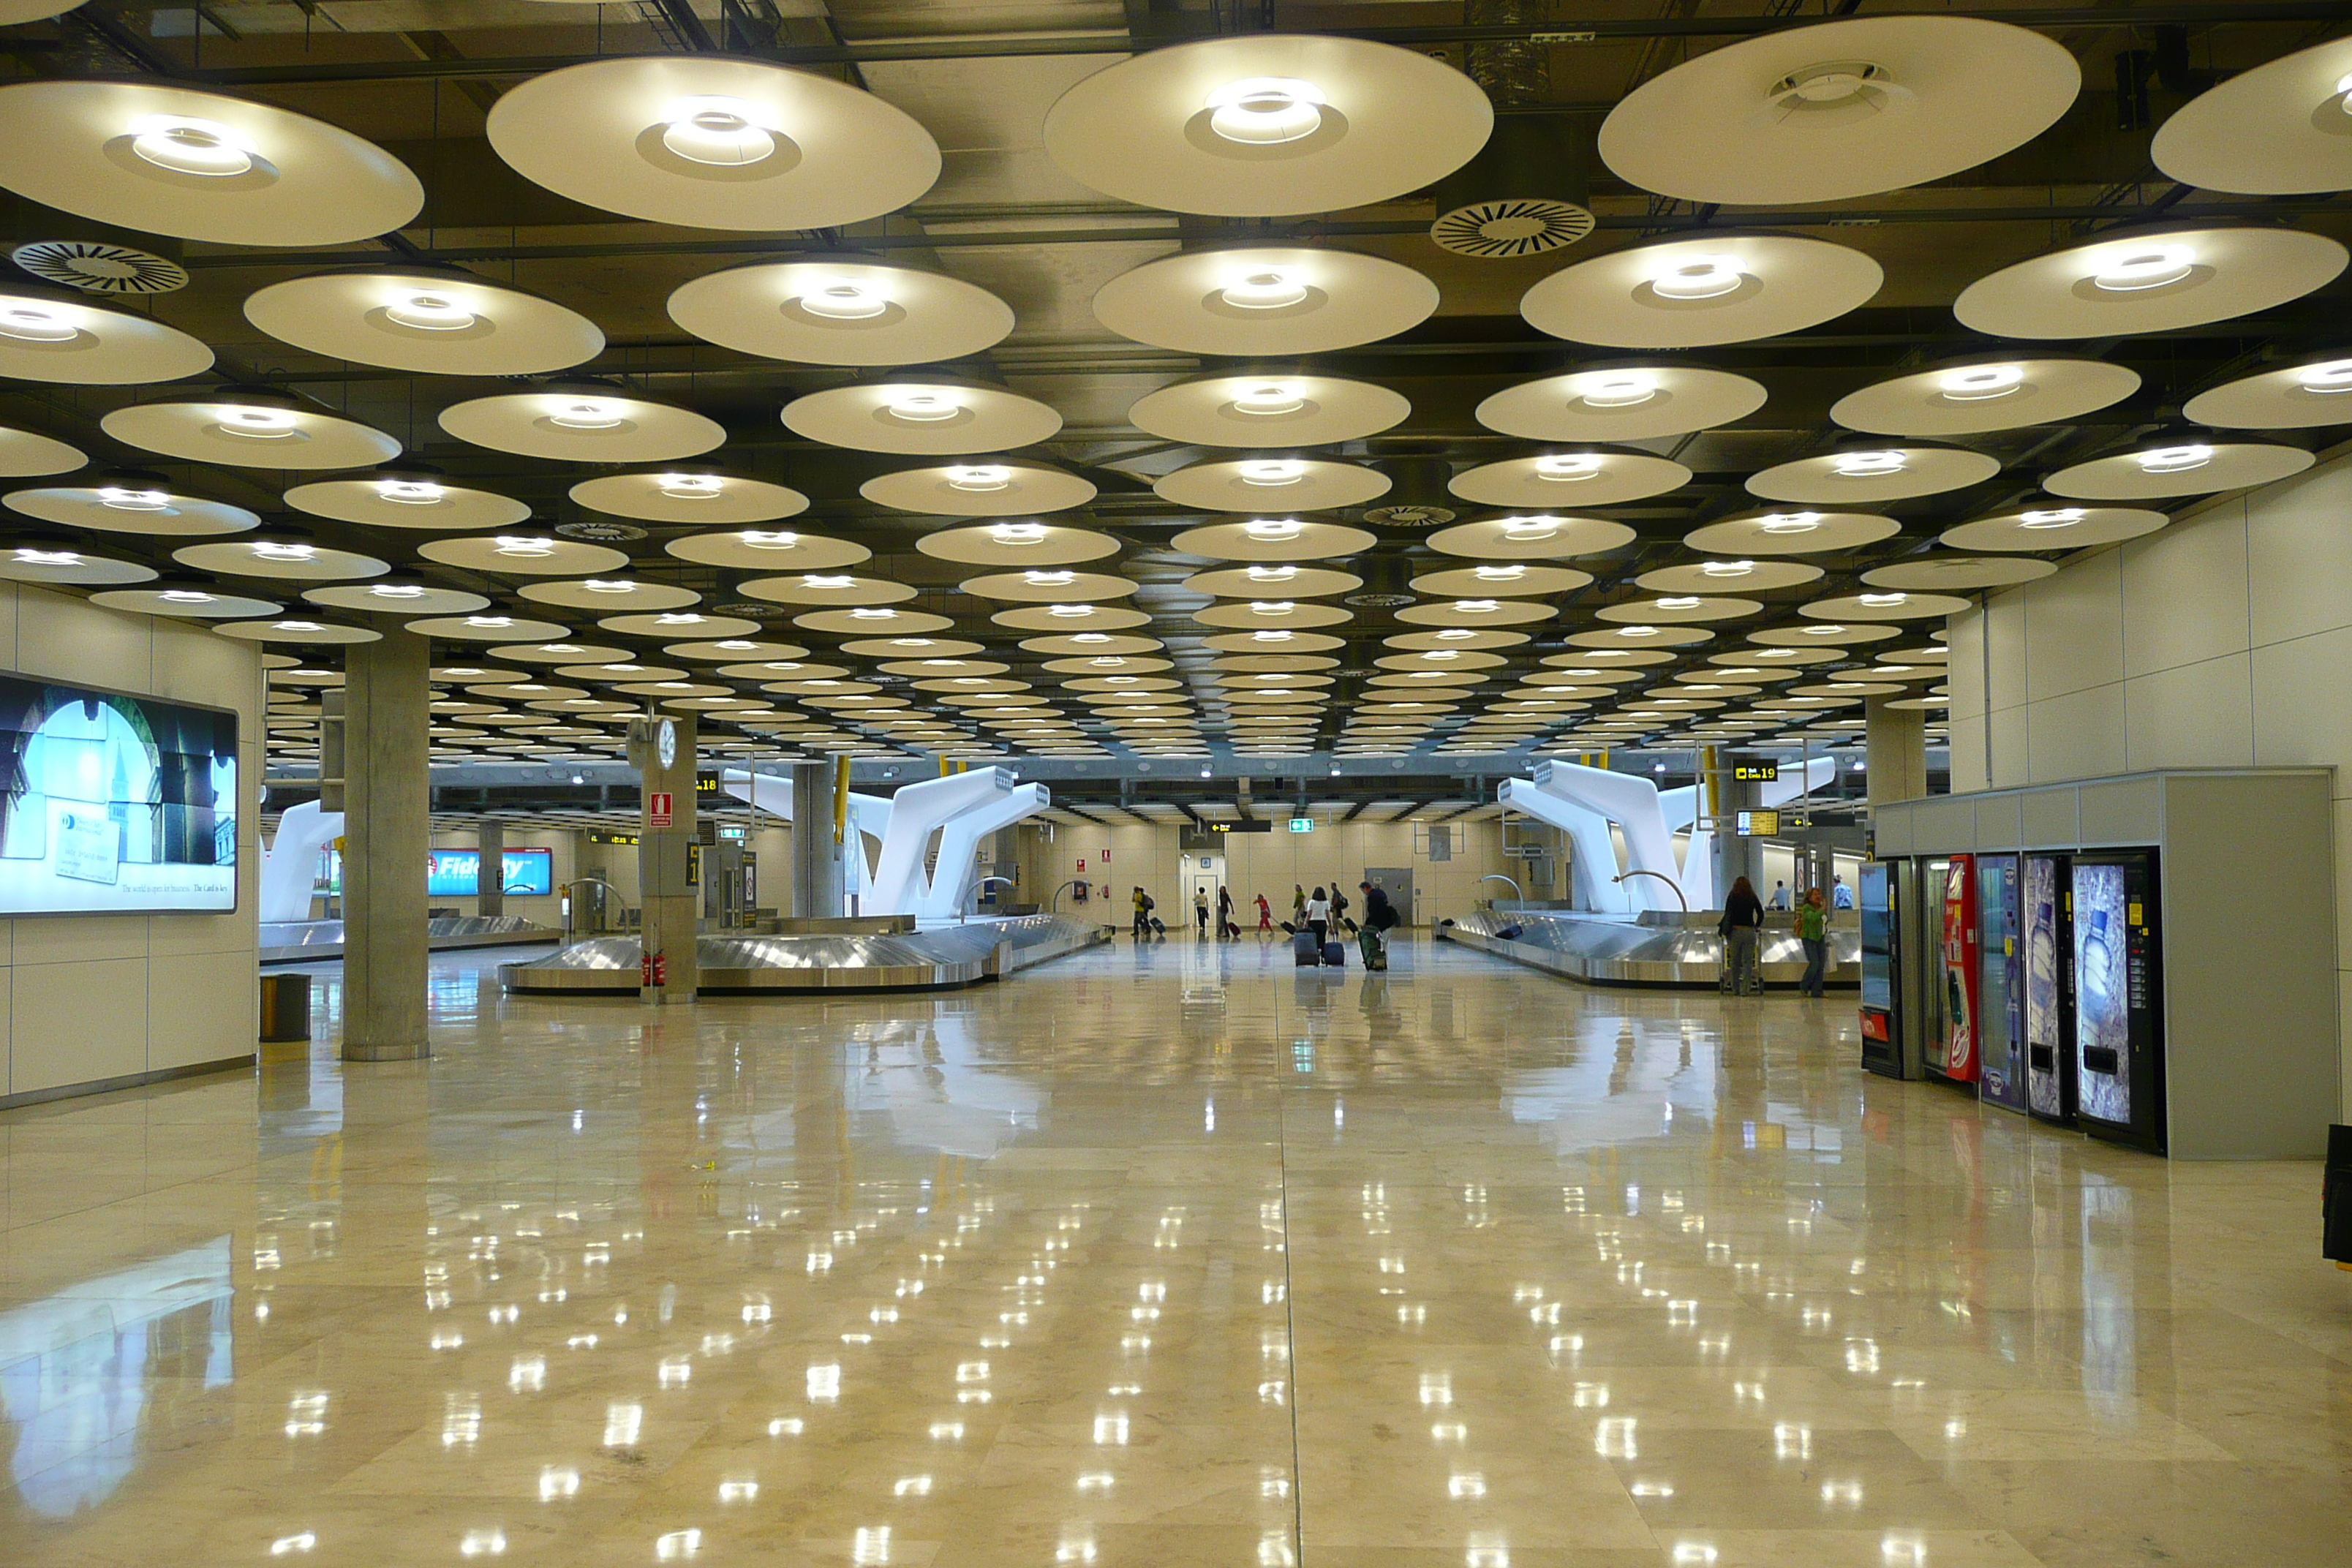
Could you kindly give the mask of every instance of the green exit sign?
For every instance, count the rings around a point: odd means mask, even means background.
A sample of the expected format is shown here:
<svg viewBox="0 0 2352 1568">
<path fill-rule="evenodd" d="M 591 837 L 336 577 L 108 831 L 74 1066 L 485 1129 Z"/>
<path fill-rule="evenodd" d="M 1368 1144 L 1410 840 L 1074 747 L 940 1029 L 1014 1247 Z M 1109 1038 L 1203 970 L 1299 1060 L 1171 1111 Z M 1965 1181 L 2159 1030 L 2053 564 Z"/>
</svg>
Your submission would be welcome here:
<svg viewBox="0 0 2352 1568">
<path fill-rule="evenodd" d="M 1288 831 L 1295 833 L 1309 833 L 1314 830 L 1315 823 L 1312 817 L 1294 817 L 1288 820 Z"/>
</svg>

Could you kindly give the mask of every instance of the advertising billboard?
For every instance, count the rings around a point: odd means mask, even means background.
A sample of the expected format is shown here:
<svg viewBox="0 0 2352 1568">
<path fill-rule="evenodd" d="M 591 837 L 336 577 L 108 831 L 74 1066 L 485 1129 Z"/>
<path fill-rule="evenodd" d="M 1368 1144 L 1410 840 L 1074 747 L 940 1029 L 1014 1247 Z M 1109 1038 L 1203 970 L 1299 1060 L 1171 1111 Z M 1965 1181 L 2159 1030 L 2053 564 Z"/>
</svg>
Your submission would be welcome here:
<svg viewBox="0 0 2352 1568">
<path fill-rule="evenodd" d="M 2130 999 L 2126 953 L 2127 899 L 2126 870 L 2122 865 L 2079 863 L 2073 868 L 2078 1100 L 2081 1114 L 2126 1126 L 2132 1121 Z"/>
<path fill-rule="evenodd" d="M 427 897 L 470 897 L 478 894 L 479 854 L 472 848 L 444 848 L 430 851 Z M 509 896 L 544 897 L 552 894 L 551 849 L 541 847 L 504 849 L 501 861 L 502 891 Z"/>
<path fill-rule="evenodd" d="M 15 675 L 0 677 L 0 915 L 93 912 L 122 913 L 226 912 L 236 908 L 237 719 L 234 712 Z"/>
</svg>

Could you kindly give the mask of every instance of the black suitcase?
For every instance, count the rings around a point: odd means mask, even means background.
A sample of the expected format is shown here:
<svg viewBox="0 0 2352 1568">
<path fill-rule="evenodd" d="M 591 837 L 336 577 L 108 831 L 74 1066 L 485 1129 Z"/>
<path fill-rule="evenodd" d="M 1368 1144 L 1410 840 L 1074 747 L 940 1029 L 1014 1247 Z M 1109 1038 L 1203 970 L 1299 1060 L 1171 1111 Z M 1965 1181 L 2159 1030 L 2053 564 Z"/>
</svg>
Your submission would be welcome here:
<svg viewBox="0 0 2352 1568">
<path fill-rule="evenodd" d="M 1345 968 L 1345 945 L 1338 941 L 1328 941 L 1323 946 L 1322 962 L 1325 965 L 1337 968 Z"/>
<path fill-rule="evenodd" d="M 1296 967 L 1315 967 L 1318 962 L 1315 945 L 1311 933 L 1302 931 L 1296 934 L 1293 941 L 1294 963 Z"/>
</svg>

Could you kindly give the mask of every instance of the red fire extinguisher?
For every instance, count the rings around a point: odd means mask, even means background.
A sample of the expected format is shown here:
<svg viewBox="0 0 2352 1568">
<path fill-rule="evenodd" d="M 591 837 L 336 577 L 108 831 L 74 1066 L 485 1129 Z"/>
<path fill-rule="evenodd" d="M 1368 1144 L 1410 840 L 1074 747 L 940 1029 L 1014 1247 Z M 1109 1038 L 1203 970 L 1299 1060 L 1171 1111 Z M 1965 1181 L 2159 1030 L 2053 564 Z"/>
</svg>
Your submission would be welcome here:
<svg viewBox="0 0 2352 1568">
<path fill-rule="evenodd" d="M 641 960 L 641 988 L 663 987 L 667 985 L 667 953 L 654 952 L 644 955 Z"/>
</svg>

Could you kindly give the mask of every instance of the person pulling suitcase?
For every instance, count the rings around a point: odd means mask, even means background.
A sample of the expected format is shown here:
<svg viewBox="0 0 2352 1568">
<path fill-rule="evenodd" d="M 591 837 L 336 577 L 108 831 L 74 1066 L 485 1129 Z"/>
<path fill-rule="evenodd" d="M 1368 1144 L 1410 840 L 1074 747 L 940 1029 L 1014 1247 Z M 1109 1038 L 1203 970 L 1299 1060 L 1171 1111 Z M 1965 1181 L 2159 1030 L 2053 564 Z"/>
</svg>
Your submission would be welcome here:
<svg viewBox="0 0 2352 1568">
<path fill-rule="evenodd" d="M 1360 925 L 1360 941 L 1367 971 L 1384 971 L 1388 968 L 1387 932 L 1401 922 L 1401 918 L 1384 889 L 1366 882 L 1359 884 L 1364 905 L 1364 919 Z"/>
</svg>

